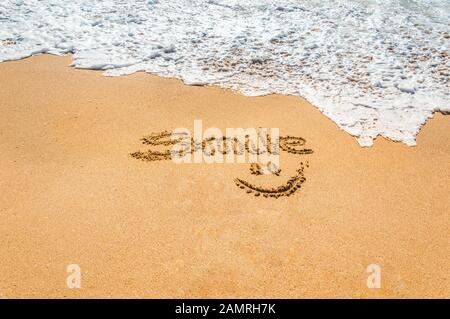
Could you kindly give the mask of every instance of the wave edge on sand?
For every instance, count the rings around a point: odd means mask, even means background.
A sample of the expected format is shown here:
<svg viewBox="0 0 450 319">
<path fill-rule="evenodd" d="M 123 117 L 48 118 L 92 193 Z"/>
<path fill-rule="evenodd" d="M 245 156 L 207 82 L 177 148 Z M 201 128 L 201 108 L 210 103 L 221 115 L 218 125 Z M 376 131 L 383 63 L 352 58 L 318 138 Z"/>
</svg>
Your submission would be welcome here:
<svg viewBox="0 0 450 319">
<path fill-rule="evenodd" d="M 214 85 L 238 91 L 249 97 L 277 93 L 304 97 L 342 129 L 356 137 L 361 146 L 371 146 L 375 137 L 380 136 L 412 146 L 416 144 L 415 138 L 421 127 L 434 112 L 450 113 L 448 82 L 450 63 L 448 50 L 450 6 L 441 1 L 425 0 L 412 4 L 404 1 L 280 1 L 275 4 L 269 1 L 193 1 L 178 0 L 169 2 L 144 1 L 122 4 L 110 2 L 94 3 L 83 0 L 77 0 L 68 4 L 48 1 L 6 2 L 0 14 L 0 61 L 14 60 L 42 53 L 60 54 L 73 53 L 73 67 L 101 70 L 107 75 L 116 76 L 143 71 L 161 76 L 177 78 L 190 85 Z"/>
</svg>

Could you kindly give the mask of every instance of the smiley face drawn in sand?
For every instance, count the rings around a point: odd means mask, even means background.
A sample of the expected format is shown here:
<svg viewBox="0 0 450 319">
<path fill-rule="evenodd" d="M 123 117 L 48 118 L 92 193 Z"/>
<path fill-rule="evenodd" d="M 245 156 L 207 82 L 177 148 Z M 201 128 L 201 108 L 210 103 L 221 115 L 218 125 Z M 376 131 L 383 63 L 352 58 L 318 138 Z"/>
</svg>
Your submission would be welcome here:
<svg viewBox="0 0 450 319">
<path fill-rule="evenodd" d="M 278 186 L 267 188 L 255 185 L 245 180 L 238 178 L 234 179 L 236 186 L 250 194 L 267 198 L 278 198 L 282 196 L 291 196 L 301 188 L 301 186 L 306 180 L 304 173 L 305 169 L 310 166 L 307 160 L 305 163 L 300 162 L 300 166 L 296 171 L 285 183 Z M 160 151 L 150 149 L 144 152 L 140 151 L 129 154 L 134 158 L 146 161 L 153 161 L 170 160 L 176 157 L 182 157 L 187 154 L 191 154 L 200 149 L 204 152 L 205 156 L 213 156 L 216 150 L 207 150 L 208 145 L 213 139 L 205 139 L 200 143 L 196 144 L 193 138 L 190 138 L 190 142 L 186 143 L 186 147 L 180 149 L 176 151 L 172 149 L 168 149 Z M 288 135 L 279 137 L 279 147 L 282 151 L 296 155 L 308 155 L 313 153 L 313 149 L 303 148 L 306 142 L 304 138 Z M 142 144 L 156 147 L 167 146 L 173 147 L 174 145 L 179 144 L 183 137 L 173 139 L 173 132 L 165 131 L 157 133 L 153 133 L 141 139 Z M 234 151 L 234 154 L 241 154 L 244 148 L 248 153 L 253 152 L 259 153 L 260 149 L 252 150 L 248 139 L 247 138 L 244 145 L 240 145 L 237 140 L 224 137 L 222 139 L 222 148 L 217 151 L 224 155 Z M 251 163 L 249 172 L 253 175 L 265 175 L 268 169 L 274 176 L 280 176 L 281 170 L 275 165 L 270 162 L 264 167 L 258 163 Z M 267 150 L 270 154 L 272 148 L 270 144 L 271 139 L 267 135 Z M 230 140 L 234 142 L 229 144 Z M 233 148 L 228 147 L 231 144 Z"/>
</svg>

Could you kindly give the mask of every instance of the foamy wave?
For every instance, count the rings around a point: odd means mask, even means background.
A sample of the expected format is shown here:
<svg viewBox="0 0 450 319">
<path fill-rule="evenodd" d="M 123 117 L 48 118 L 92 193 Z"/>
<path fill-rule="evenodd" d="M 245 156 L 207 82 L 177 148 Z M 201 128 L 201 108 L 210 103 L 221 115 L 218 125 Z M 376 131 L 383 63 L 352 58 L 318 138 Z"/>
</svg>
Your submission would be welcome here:
<svg viewBox="0 0 450 319">
<path fill-rule="evenodd" d="M 64 54 L 74 53 L 74 67 L 105 70 L 106 75 L 121 75 L 142 71 L 181 79 L 189 84 L 212 84 L 237 90 L 248 95 L 279 93 L 304 96 L 344 130 L 357 137 L 361 145 L 370 146 L 377 134 L 410 145 L 415 145 L 415 137 L 421 126 L 435 111 L 450 112 L 449 83 L 450 2 L 445 0 L 399 1 L 360 1 L 217 0 L 201 1 L 195 0 L 147 1 L 33 0 L 21 1 L 5 0 L 0 3 L 0 61 L 14 60 L 40 53 Z"/>
</svg>

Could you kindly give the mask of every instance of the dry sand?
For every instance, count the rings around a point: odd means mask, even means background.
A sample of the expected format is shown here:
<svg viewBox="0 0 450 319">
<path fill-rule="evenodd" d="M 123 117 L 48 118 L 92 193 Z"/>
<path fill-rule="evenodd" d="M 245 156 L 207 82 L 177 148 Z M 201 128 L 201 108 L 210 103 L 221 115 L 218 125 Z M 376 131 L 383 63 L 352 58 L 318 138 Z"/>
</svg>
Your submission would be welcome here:
<svg viewBox="0 0 450 319">
<path fill-rule="evenodd" d="M 344 132 L 307 102 L 299 98 L 276 95 L 251 98 L 213 87 L 189 87 L 177 80 L 160 78 L 146 74 L 115 78 L 103 77 L 100 72 L 72 69 L 70 56 L 58 57 L 44 55 L 19 61 L 0 64 L 0 297 L 294 297 L 450 297 L 450 291 L 450 142 L 449 117 L 438 114 L 425 125 L 418 137 L 418 146 L 413 148 L 379 138 L 373 148 L 361 148 L 353 137 Z M 181 127 L 192 128 L 194 119 L 202 119 L 205 127 L 280 127 L 282 135 L 302 136 L 315 153 L 310 155 L 281 154 L 281 177 L 265 177 L 250 175 L 249 164 L 175 164 L 169 161 L 145 162 L 134 159 L 129 153 L 147 148 L 138 140 L 146 134 Z M 311 166 L 305 170 L 306 181 L 294 196 L 275 199 L 251 196 L 232 182 L 237 177 L 259 184 L 279 183 L 294 173 L 299 161 L 307 159 Z M 366 267 L 374 262 L 382 268 L 382 288 L 368 290 Z M 82 272 L 82 289 L 67 289 L 67 264 L 79 264 Z"/>
</svg>

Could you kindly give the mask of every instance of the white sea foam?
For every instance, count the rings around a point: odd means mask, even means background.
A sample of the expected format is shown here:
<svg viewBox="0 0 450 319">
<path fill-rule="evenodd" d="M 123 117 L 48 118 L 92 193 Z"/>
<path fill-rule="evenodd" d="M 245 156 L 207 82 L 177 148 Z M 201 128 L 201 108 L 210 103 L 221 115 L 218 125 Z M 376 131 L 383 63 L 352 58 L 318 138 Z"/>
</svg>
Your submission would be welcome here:
<svg viewBox="0 0 450 319">
<path fill-rule="evenodd" d="M 450 0 L 399 1 L 359 0 L 336 1 L 266 0 L 150 0 L 142 1 L 116 0 L 102 1 L 80 0 L 0 0 L 0 61 L 20 59 L 38 53 L 74 53 L 74 66 L 79 68 L 102 69 L 108 75 L 121 75 L 144 71 L 170 77 L 177 77 L 189 84 L 212 84 L 234 89 L 248 95 L 280 93 L 304 96 L 347 132 L 357 137 L 361 145 L 369 146 L 378 134 L 414 146 L 416 133 L 434 111 L 450 112 L 449 85 Z"/>
</svg>

